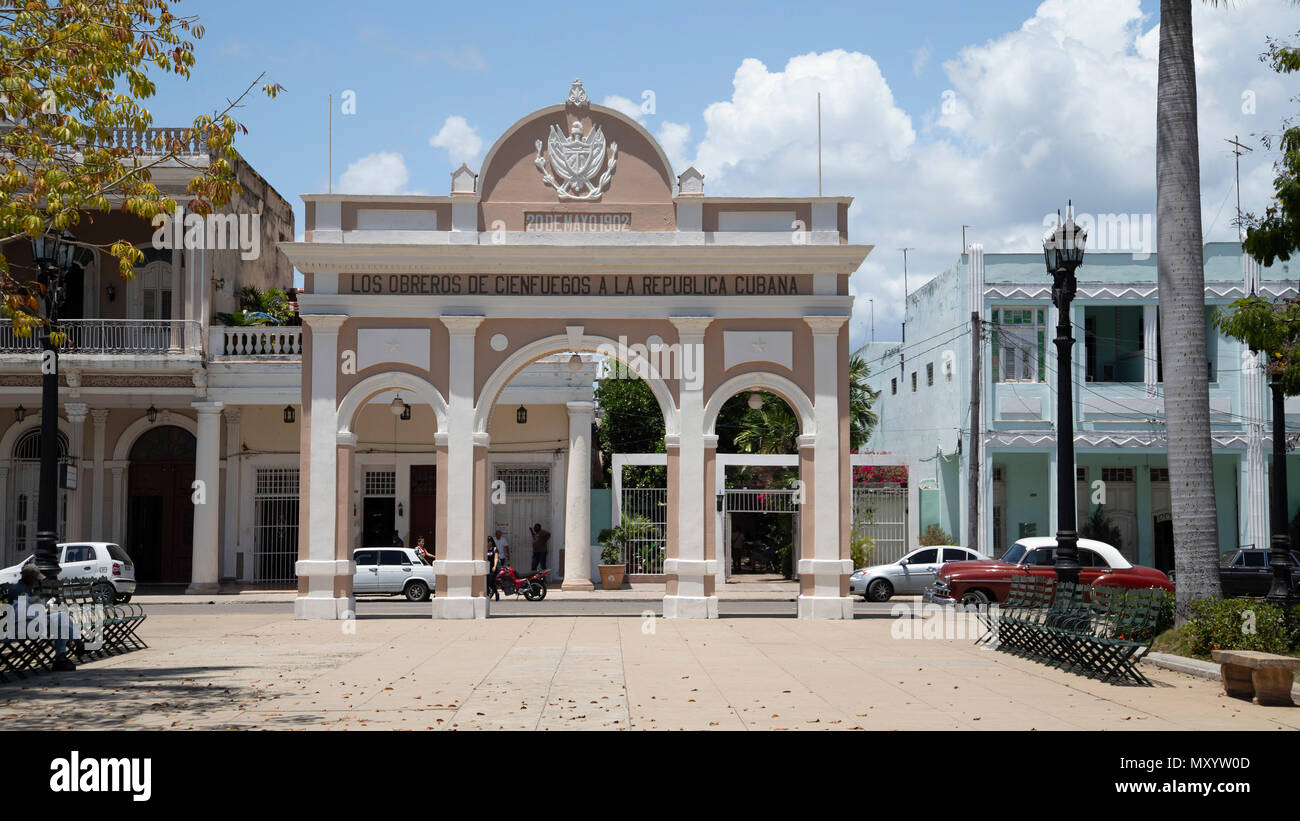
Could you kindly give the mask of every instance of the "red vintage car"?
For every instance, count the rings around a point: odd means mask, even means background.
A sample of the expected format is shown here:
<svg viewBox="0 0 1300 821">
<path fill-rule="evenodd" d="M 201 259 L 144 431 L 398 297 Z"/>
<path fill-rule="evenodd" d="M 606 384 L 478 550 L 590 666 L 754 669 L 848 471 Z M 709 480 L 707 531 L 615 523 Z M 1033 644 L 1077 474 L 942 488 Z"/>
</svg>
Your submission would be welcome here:
<svg viewBox="0 0 1300 821">
<path fill-rule="evenodd" d="M 943 565 L 937 573 L 935 583 L 924 592 L 925 601 L 940 603 L 986 604 L 1005 601 L 1013 577 L 1029 575 L 1055 576 L 1054 568 L 1056 541 L 1053 537 L 1032 537 L 1018 540 L 1000 560 L 951 562 Z M 1164 573 L 1153 568 L 1132 564 L 1114 547 L 1105 543 L 1087 539 L 1079 539 L 1080 583 L 1098 586 L 1114 586 L 1135 589 L 1157 588 L 1173 591 L 1175 586 Z"/>
</svg>

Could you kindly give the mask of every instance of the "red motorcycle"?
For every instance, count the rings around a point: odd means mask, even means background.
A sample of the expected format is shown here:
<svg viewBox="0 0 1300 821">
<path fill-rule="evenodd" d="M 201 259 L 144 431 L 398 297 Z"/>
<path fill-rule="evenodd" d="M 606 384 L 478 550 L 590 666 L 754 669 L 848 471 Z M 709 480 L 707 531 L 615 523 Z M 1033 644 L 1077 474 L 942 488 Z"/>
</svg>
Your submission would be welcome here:
<svg viewBox="0 0 1300 821">
<path fill-rule="evenodd" d="M 517 575 L 513 567 L 506 565 L 497 572 L 497 584 L 498 594 L 515 595 L 522 594 L 528 601 L 540 601 L 546 597 L 547 589 L 546 577 L 550 571 L 546 570 L 539 571 L 522 578 Z"/>
</svg>

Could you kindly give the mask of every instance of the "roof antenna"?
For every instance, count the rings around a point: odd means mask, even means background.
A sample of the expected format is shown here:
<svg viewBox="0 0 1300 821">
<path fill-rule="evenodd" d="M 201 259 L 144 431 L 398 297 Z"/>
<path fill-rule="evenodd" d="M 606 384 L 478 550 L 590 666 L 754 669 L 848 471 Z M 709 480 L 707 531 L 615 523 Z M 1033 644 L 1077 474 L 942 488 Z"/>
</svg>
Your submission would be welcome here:
<svg viewBox="0 0 1300 821">
<path fill-rule="evenodd" d="M 1226 140 L 1230 145 L 1234 146 L 1233 153 L 1235 157 L 1236 200 L 1237 200 L 1236 206 L 1237 216 L 1236 223 L 1238 230 L 1239 242 L 1243 241 L 1244 237 L 1242 227 L 1242 220 L 1240 198 L 1240 157 L 1243 152 L 1253 151 L 1253 149 L 1239 142 L 1240 141 L 1236 134 L 1232 140 Z"/>
</svg>

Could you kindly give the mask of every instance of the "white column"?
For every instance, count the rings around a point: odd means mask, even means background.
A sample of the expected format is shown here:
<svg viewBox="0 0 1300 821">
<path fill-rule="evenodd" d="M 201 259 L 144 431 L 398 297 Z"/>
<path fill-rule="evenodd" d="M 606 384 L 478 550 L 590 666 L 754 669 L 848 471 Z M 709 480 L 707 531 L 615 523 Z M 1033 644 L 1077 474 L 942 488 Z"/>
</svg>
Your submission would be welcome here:
<svg viewBox="0 0 1300 821">
<path fill-rule="evenodd" d="M 665 560 L 665 573 L 676 580 L 676 595 L 665 595 L 663 612 L 666 618 L 716 618 L 718 614 L 718 597 L 706 595 L 705 576 L 717 574 L 717 561 L 706 561 L 704 539 L 706 510 L 712 515 L 705 503 L 706 488 L 704 472 L 704 401 L 703 388 L 704 336 L 712 317 L 669 317 L 678 330 L 683 371 L 680 375 L 679 404 L 678 466 L 676 486 L 673 490 L 676 501 L 678 557 Z"/>
<path fill-rule="evenodd" d="M 1147 397 L 1155 397 L 1158 393 L 1159 378 L 1158 355 L 1159 346 L 1158 327 L 1158 305 L 1154 304 L 1143 305 L 1144 378 Z"/>
<path fill-rule="evenodd" d="M 103 515 L 103 506 L 106 487 L 104 479 L 105 475 L 106 424 L 109 412 L 107 409 L 95 409 L 90 412 L 92 423 L 94 440 L 93 449 L 93 474 L 91 486 L 92 499 L 90 530 L 96 539 L 102 539 L 107 530 Z"/>
<path fill-rule="evenodd" d="M 475 470 L 475 429 L 474 353 L 476 328 L 485 320 L 482 316 L 442 316 L 441 320 L 449 331 L 449 372 L 447 434 L 447 477 L 439 476 L 439 482 L 447 481 L 447 544 L 439 546 L 439 559 L 434 562 L 434 573 L 446 579 L 446 593 L 433 598 L 432 613 L 434 618 L 485 618 L 488 612 L 486 596 L 474 596 L 474 577 L 487 575 L 486 561 L 475 560 L 474 521 L 477 516 Z"/>
<path fill-rule="evenodd" d="M 182 249 L 174 247 L 171 251 L 171 286 L 170 309 L 169 313 L 172 320 L 182 319 L 181 297 L 183 289 L 181 263 Z M 179 326 L 173 323 L 169 345 L 172 352 L 178 352 L 184 342 L 183 334 L 176 331 Z"/>
<path fill-rule="evenodd" d="M 218 590 L 219 556 L 218 539 L 220 492 L 220 422 L 222 402 L 202 401 L 190 403 L 197 413 L 197 436 L 195 464 L 195 487 L 190 488 L 195 504 L 193 523 L 192 578 L 187 593 L 210 593 Z"/>
<path fill-rule="evenodd" d="M 1265 415 L 1265 375 L 1259 355 L 1249 355 L 1248 351 L 1243 351 L 1242 385 L 1243 407 L 1247 432 L 1246 475 L 1243 490 L 1246 526 L 1244 543 L 1263 548 L 1269 546 L 1271 534 L 1269 501 L 1268 458 L 1271 447 L 1271 427 Z"/>
<path fill-rule="evenodd" d="M 65 408 L 71 432 L 69 444 L 71 463 L 79 465 L 85 461 L 85 423 L 88 413 L 88 406 L 83 403 L 65 403 Z M 78 473 L 78 490 L 68 492 L 65 540 L 80 540 L 85 538 L 84 511 L 84 501 L 87 491 L 83 487 L 83 477 Z"/>
<path fill-rule="evenodd" d="M 107 464 L 112 472 L 112 540 L 130 551 L 130 547 L 126 545 L 124 525 L 124 510 L 126 503 L 124 475 L 128 461 L 114 461 Z"/>
<path fill-rule="evenodd" d="M 798 602 L 798 617 L 812 619 L 853 619 L 853 599 L 841 595 L 841 580 L 853 571 L 851 559 L 841 559 L 840 497 L 842 481 L 841 459 L 847 455 L 847 447 L 842 454 L 840 444 L 840 394 L 848 388 L 841 384 L 839 335 L 847 316 L 815 316 L 804 318 L 813 331 L 814 405 L 815 434 L 814 455 L 814 557 L 800 559 L 798 568 L 801 577 L 813 576 L 812 595 L 800 594 Z"/>
<path fill-rule="evenodd" d="M 224 521 L 224 540 L 221 565 L 222 571 L 219 578 L 235 579 L 236 556 L 239 546 L 239 525 L 240 499 L 239 486 L 242 473 L 240 411 L 236 408 L 226 408 L 224 412 L 226 427 L 225 490 L 223 497 Z"/>
<path fill-rule="evenodd" d="M 354 567 L 351 559 L 336 559 L 337 408 L 337 377 L 340 365 L 337 334 L 348 317 L 341 315 L 303 315 L 311 331 L 310 350 L 303 350 L 304 368 L 311 368 L 311 396 L 304 406 L 311 408 L 308 420 L 309 482 L 307 529 L 308 557 L 295 562 L 296 575 L 307 582 L 307 594 L 294 599 L 295 619 L 334 620 L 347 618 L 352 606 L 351 598 L 334 596 L 336 576 L 352 577 Z"/>
<path fill-rule="evenodd" d="M 590 515 L 591 429 L 595 403 L 584 401 L 567 402 L 569 432 L 567 474 L 565 489 L 565 535 L 564 539 L 565 561 L 563 590 L 594 590 L 590 576 Z"/>
</svg>

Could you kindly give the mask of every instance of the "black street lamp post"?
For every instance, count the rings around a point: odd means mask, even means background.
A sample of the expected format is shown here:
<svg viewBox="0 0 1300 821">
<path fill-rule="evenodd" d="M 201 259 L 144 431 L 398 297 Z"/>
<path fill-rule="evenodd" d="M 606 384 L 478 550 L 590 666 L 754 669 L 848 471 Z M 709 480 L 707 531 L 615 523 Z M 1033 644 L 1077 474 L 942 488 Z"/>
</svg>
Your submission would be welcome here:
<svg viewBox="0 0 1300 821">
<path fill-rule="evenodd" d="M 1057 515 L 1058 523 L 1054 566 L 1058 582 L 1078 583 L 1080 571 L 1076 515 L 1071 356 L 1073 342 L 1070 307 L 1077 290 L 1076 270 L 1082 262 L 1087 234 L 1074 222 L 1072 204 L 1068 208 L 1066 221 L 1044 240 L 1044 251 L 1047 270 L 1053 278 L 1052 300 L 1057 310 L 1058 323 L 1054 342 L 1057 348 Z"/>
<path fill-rule="evenodd" d="M 1290 542 L 1287 512 L 1288 492 L 1286 457 L 1285 401 L 1280 374 L 1272 374 L 1270 380 L 1272 407 L 1272 432 L 1273 452 L 1270 512 L 1271 516 L 1270 565 L 1273 577 L 1270 589 L 1266 597 L 1267 601 L 1284 605 L 1294 603 L 1296 597 L 1292 585 L 1292 566 L 1290 556 Z"/>
<path fill-rule="evenodd" d="M 58 351 L 51 334 L 55 332 L 58 319 L 58 309 L 64 298 L 65 279 L 75 248 L 68 235 L 46 234 L 32 239 L 33 258 L 42 290 L 45 317 L 40 330 L 42 350 L 41 366 L 42 382 L 41 423 L 35 564 L 45 578 L 45 585 L 57 588 L 59 570 L 57 543 L 58 499 Z"/>
</svg>

